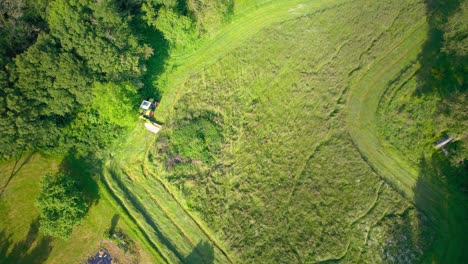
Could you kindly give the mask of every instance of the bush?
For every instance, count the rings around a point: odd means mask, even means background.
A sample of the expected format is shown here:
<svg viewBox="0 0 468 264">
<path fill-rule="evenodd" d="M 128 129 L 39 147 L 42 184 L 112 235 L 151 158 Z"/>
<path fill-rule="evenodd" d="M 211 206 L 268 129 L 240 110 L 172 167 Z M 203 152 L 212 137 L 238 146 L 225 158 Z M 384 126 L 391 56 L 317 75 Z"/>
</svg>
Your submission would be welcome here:
<svg viewBox="0 0 468 264">
<path fill-rule="evenodd" d="M 180 120 L 177 124 L 173 132 L 171 139 L 173 143 L 172 151 L 177 155 L 192 160 L 200 160 L 207 164 L 211 163 L 214 159 L 213 154 L 214 156 L 221 146 L 222 140 L 221 129 L 216 124 L 209 120 L 202 118 L 196 118 L 198 119 L 188 121 L 184 120 Z"/>
<path fill-rule="evenodd" d="M 84 200 L 82 195 L 78 188 L 75 179 L 60 172 L 58 175 L 47 174 L 42 178 L 40 183 L 42 190 L 41 194 L 37 200 L 36 205 L 40 211 L 40 230 L 43 234 L 62 239 L 66 239 L 70 237 L 73 227 L 80 223 L 86 213 L 88 206 Z"/>
</svg>

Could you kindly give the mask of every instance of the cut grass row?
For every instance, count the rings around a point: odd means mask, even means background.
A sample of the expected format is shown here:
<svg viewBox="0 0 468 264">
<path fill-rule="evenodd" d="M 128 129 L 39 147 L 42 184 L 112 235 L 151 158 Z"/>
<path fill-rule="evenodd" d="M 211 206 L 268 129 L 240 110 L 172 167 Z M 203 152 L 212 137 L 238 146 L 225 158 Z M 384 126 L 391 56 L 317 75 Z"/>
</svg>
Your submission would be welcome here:
<svg viewBox="0 0 468 264">
<path fill-rule="evenodd" d="M 178 210 L 176 205 L 158 206 L 154 207 L 150 201 L 171 201 L 171 197 L 167 190 L 160 189 L 161 183 L 151 182 L 153 175 L 145 177 L 137 164 L 133 164 L 127 174 L 121 172 L 123 168 L 129 166 L 114 162 L 118 159 L 125 159 L 128 163 L 139 162 L 144 162 L 144 158 L 135 158 L 142 154 L 124 147 L 125 151 L 121 151 L 122 155 L 115 155 L 112 159 L 109 169 L 110 173 L 106 178 L 108 185 L 119 198 L 138 224 L 151 238 L 152 244 L 158 247 L 168 261 L 182 261 L 182 255 L 190 253 L 188 249 L 194 248 L 194 241 L 202 241 L 207 238 L 195 229 L 190 230 L 191 223 L 183 223 L 184 216 L 175 217 L 171 215 Z M 178 69 L 170 76 L 176 76 L 175 81 L 184 79 L 193 74 L 195 70 L 214 62 L 225 53 L 230 51 L 264 27 L 276 21 L 283 20 L 309 12 L 314 9 L 322 8 L 326 4 L 335 5 L 337 1 L 316 1 L 311 4 L 301 5 L 293 1 L 287 2 L 278 2 L 267 5 L 235 21 L 218 35 L 219 39 L 211 40 L 205 47 L 198 50 L 194 57 L 176 58 L 175 64 L 187 61 L 182 70 Z M 173 96 L 169 93 L 164 94 L 164 99 L 157 113 L 159 119 L 164 121 L 166 115 L 170 113 L 163 102 L 170 102 L 171 98 L 176 99 L 179 89 L 174 89 Z M 166 234 L 166 239 L 153 235 L 155 229 Z M 134 142 L 132 148 L 139 145 L 144 146 L 148 142 Z M 170 86 L 181 87 L 170 82 Z M 138 204 L 138 206 L 132 205 L 129 201 Z M 124 180 L 120 185 L 115 183 Z M 134 197 L 128 197 L 131 192 Z M 129 162 L 129 158 L 136 159 Z M 182 231 L 186 229 L 190 231 Z M 205 234 L 209 232 L 201 232 Z M 297 10 L 290 9 L 297 8 Z"/>
<path fill-rule="evenodd" d="M 377 112 L 379 100 L 383 94 L 387 86 L 388 81 L 395 75 L 399 73 L 404 66 L 416 59 L 422 45 L 426 38 L 428 28 L 424 20 L 420 20 L 412 30 L 410 30 L 408 35 L 395 45 L 382 57 L 369 66 L 369 71 L 366 72 L 352 85 L 348 107 L 348 124 L 350 133 L 355 143 L 365 159 L 370 161 L 373 167 L 388 181 L 408 199 L 413 200 L 414 196 L 413 190 L 418 177 L 418 171 L 409 164 L 406 164 L 406 159 L 399 157 L 398 153 L 390 149 L 382 144 L 377 137 Z"/>
<path fill-rule="evenodd" d="M 187 212 L 173 194 L 161 182 L 156 179 L 154 174 L 145 173 L 145 149 L 154 138 L 142 128 L 137 128 L 124 145 L 114 151 L 113 157 L 106 166 L 105 180 L 109 188 L 146 236 L 146 240 L 163 256 L 164 261 L 169 263 L 188 262 L 187 258 L 190 254 L 190 261 L 207 262 L 215 261 L 219 263 L 232 262 L 227 255 L 209 233 L 203 229 L 202 225 L 198 223 L 195 217 Z M 207 249 L 199 247 L 203 243 L 207 243 L 212 246 Z M 120 155 L 125 155 L 125 163 L 120 161 L 124 158 Z"/>
<path fill-rule="evenodd" d="M 466 208 L 463 201 L 459 194 L 459 186 L 451 186 L 447 179 L 451 172 L 446 170 L 447 164 L 439 163 L 438 167 L 433 163 L 424 161 L 430 160 L 435 156 L 432 144 L 436 139 L 434 135 L 434 109 L 440 100 L 435 96 L 428 95 L 417 98 L 415 91 L 425 82 L 417 79 L 422 77 L 418 75 L 420 55 L 422 44 L 427 41 L 429 26 L 423 21 L 416 24 L 413 31 L 399 42 L 358 78 L 351 88 L 348 111 L 348 123 L 350 134 L 364 159 L 391 185 L 416 205 L 430 220 L 437 231 L 437 241 L 427 253 L 426 261 L 453 263 L 463 263 L 467 255 L 460 250 L 460 245 L 466 243 L 466 239 L 461 234 L 466 227 L 463 219 L 466 214 Z M 383 129 L 394 129 L 396 121 L 406 125 L 406 129 L 414 131 L 395 135 L 395 130 L 383 131 Z M 419 115 L 415 113 L 407 113 L 408 109 L 420 111 Z M 441 130 L 450 128 L 437 125 Z M 390 135 L 390 141 L 386 141 L 384 137 Z M 462 177 L 463 169 L 457 177 Z"/>
<path fill-rule="evenodd" d="M 255 38 L 244 40 L 241 45 L 218 58 L 215 64 L 204 64 L 171 81 L 174 97 L 167 97 L 175 106 L 160 137 L 159 145 L 166 147 L 185 128 L 178 126 L 180 120 L 193 120 L 208 112 L 223 117 L 217 124 L 222 127 L 225 142 L 214 164 L 184 165 L 184 170 L 165 169 L 164 149 L 156 150 L 152 156 L 157 157 L 154 165 L 161 174 L 181 189 L 192 208 L 199 210 L 213 230 L 218 233 L 243 262 L 267 262 L 273 259 L 280 262 L 315 262 L 342 259 L 357 263 L 366 262 L 370 263 L 390 261 L 389 257 L 397 257 L 404 261 L 416 261 L 425 245 L 417 239 L 407 243 L 405 234 L 392 234 L 392 228 L 399 230 L 402 222 L 409 222 L 407 234 L 423 233 L 426 223 L 419 224 L 418 214 L 401 213 L 400 208 L 414 208 L 386 185 L 379 178 L 360 157 L 347 134 L 344 110 L 349 88 L 373 61 L 387 53 L 400 40 L 410 33 L 415 21 L 424 19 L 423 4 L 418 2 L 404 2 L 378 3 L 367 1 L 351 1 L 315 12 L 307 11 L 303 16 L 270 25 L 257 33 Z M 401 242 L 405 249 L 387 245 L 388 238 Z M 406 260 L 404 254 L 399 255 L 398 249 L 411 253 Z M 377 188 L 385 189 L 380 195 Z"/>
</svg>

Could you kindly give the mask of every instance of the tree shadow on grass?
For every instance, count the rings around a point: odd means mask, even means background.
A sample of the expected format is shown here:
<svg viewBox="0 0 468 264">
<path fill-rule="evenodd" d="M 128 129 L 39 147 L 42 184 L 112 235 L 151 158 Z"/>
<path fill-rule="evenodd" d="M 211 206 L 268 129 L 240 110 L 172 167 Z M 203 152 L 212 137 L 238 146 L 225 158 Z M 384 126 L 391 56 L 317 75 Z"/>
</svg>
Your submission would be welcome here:
<svg viewBox="0 0 468 264">
<path fill-rule="evenodd" d="M 37 264 L 46 262 L 52 249 L 51 243 L 52 239 L 49 237 L 40 236 L 38 232 L 39 228 L 39 222 L 36 218 L 31 224 L 27 235 L 24 240 L 14 243 L 11 240 L 11 235 L 7 235 L 4 231 L 0 231 L 0 263 L 31 264 Z"/>
<path fill-rule="evenodd" d="M 144 87 L 139 92 L 142 97 L 147 98 L 152 98 L 157 101 L 160 101 L 162 92 L 156 85 L 156 81 L 165 70 L 166 62 L 169 57 L 169 44 L 161 32 L 148 25 L 142 14 L 141 13 L 135 16 L 131 24 L 132 32 L 144 43 L 148 44 L 153 49 L 153 55 L 149 57 L 146 63 L 146 72 L 143 77 Z"/>
<path fill-rule="evenodd" d="M 468 60 L 467 56 L 445 48 L 444 39 L 444 35 L 448 29 L 446 25 L 450 18 L 460 7 L 462 0 L 447 0 L 443 1 L 437 0 L 425 0 L 426 8 L 426 13 L 428 18 L 429 28 L 427 40 L 419 57 L 421 68 L 417 74 L 419 86 L 415 94 L 433 93 L 437 93 L 443 98 L 450 96 L 453 93 L 466 91 L 467 88 L 464 82 L 468 65 Z"/>
<path fill-rule="evenodd" d="M 7 181 L 0 191 L 0 197 L 2 196 L 5 190 L 8 186 L 10 182 L 13 178 L 23 167 L 25 165 L 29 162 L 34 153 L 29 153 L 22 161 L 23 156 L 21 154 L 17 156 L 16 160 L 15 158 L 15 163 L 12 170 L 10 175 Z"/>
<path fill-rule="evenodd" d="M 393 263 L 468 263 L 468 252 L 466 248 L 468 241 L 467 233 L 468 229 L 468 171 L 465 163 L 455 165 L 439 150 L 428 158 L 422 158 L 419 165 L 420 174 L 414 189 L 414 199 L 415 207 L 419 210 L 409 209 L 404 214 L 392 216 L 387 223 L 388 226 L 381 256 L 384 262 Z"/>
<path fill-rule="evenodd" d="M 465 248 L 468 244 L 468 178 L 462 142 L 454 142 L 448 147 L 453 147 L 457 153 L 447 157 L 439 149 L 433 153 L 426 154 L 420 159 L 418 180 L 414 188 L 414 203 L 418 211 L 414 211 L 413 217 L 408 221 L 402 221 L 409 216 L 401 216 L 387 234 L 382 257 L 392 263 L 412 263 L 416 261 L 424 263 L 468 263 L 468 252 Z M 455 50 L 447 50 L 445 36 L 447 30 L 454 30 L 446 26 L 450 18 L 458 11 L 463 0 L 425 0 L 429 29 L 427 39 L 418 58 L 421 67 L 416 75 L 418 84 L 414 96 L 429 95 L 439 99 L 438 112 L 434 116 L 441 114 L 454 121 L 463 122 L 463 114 L 466 108 L 465 98 L 466 88 L 464 81 L 468 61 L 465 55 L 459 53 Z M 449 124 L 437 124 L 444 129 L 454 129 L 454 126 Z M 448 131 L 437 131 L 442 134 Z M 458 164 L 453 160 L 462 161 Z M 407 251 L 408 247 L 414 250 Z"/>
<path fill-rule="evenodd" d="M 145 86 L 141 93 L 145 98 L 153 98 L 157 101 L 161 101 L 162 93 L 156 85 L 156 81 L 161 75 L 165 71 L 166 63 L 169 57 L 169 45 L 164 38 L 162 33 L 153 29 L 148 28 L 146 41 L 150 44 L 154 51 L 154 54 L 148 59 L 147 66 L 147 71 L 144 77 L 144 82 Z"/>
<path fill-rule="evenodd" d="M 214 252 L 213 245 L 209 243 L 206 241 L 202 241 L 197 244 L 197 245 L 192 251 L 190 254 L 185 257 L 183 261 L 184 263 L 193 264 L 210 264 L 214 263 Z"/>
<path fill-rule="evenodd" d="M 468 198 L 468 175 L 465 163 L 467 157 L 459 157 L 464 155 L 463 148 L 464 142 L 453 142 L 451 147 L 458 146 L 457 155 L 446 157 L 439 149 L 429 156 L 427 154 L 421 158 L 419 165 L 419 176 L 414 191 L 414 202 L 416 206 L 422 213 L 419 218 L 419 226 L 425 225 L 428 219 L 434 231 L 434 235 L 431 246 L 424 255 L 423 263 L 468 263 L 468 253 L 466 249 L 468 242 L 468 208 L 467 204 Z M 418 87 L 414 95 L 432 94 L 441 100 L 437 111 L 455 121 L 464 122 L 458 118 L 465 118 L 463 114 L 466 108 L 465 95 L 467 90 L 465 79 L 467 75 L 468 61 L 467 55 L 447 47 L 447 34 L 454 34 L 458 30 L 449 19 L 460 11 L 461 6 L 465 0 L 425 0 L 429 29 L 427 39 L 419 56 L 420 69 L 417 74 Z M 438 125 L 447 129 L 455 129 L 454 125 L 446 124 Z M 454 41 L 461 44 L 466 36 Z M 453 160 L 455 156 L 461 163 L 456 164 Z M 447 113 L 454 112 L 452 116 Z M 438 133 L 445 133 L 445 130 Z"/>
<path fill-rule="evenodd" d="M 465 164 L 454 165 L 440 150 L 429 158 L 421 160 L 420 167 L 420 175 L 414 190 L 416 207 L 420 208 L 431 221 L 431 223 L 435 229 L 435 235 L 431 248 L 426 254 L 425 262 L 444 263 L 468 263 L 468 253 L 465 248 L 468 244 L 468 236 L 466 235 L 468 230 L 468 171 Z"/>
<path fill-rule="evenodd" d="M 84 200 L 88 206 L 88 210 L 93 204 L 97 204 L 99 198 L 99 188 L 96 181 L 95 177 L 93 175 L 100 171 L 101 165 L 98 161 L 91 159 L 93 158 L 78 157 L 73 154 L 69 153 L 63 160 L 60 166 L 61 171 L 68 175 L 76 180 L 78 189 L 80 190 L 83 196 Z"/>
</svg>

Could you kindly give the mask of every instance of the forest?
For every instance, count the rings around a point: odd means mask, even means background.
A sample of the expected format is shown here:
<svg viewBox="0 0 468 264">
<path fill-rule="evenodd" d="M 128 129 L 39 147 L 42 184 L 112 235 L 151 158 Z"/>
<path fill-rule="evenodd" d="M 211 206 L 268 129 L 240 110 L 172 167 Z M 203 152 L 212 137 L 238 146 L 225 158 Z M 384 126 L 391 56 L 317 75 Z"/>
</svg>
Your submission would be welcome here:
<svg viewBox="0 0 468 264">
<path fill-rule="evenodd" d="M 117 257 L 132 263 L 410 263 L 463 263 L 468 257 L 461 247 L 466 244 L 468 181 L 467 55 L 468 51 L 467 0 L 393 0 L 383 3 L 366 0 L 51 0 L 0 0 L 0 214 L 8 216 L 0 221 L 0 263 L 59 263 L 67 247 L 78 247 L 73 260 L 82 262 L 98 248 L 116 244 L 125 252 Z M 138 108 L 143 99 L 160 102 L 153 118 L 164 127 L 158 135 L 150 135 L 143 128 Z M 454 140 L 442 151 L 433 146 L 447 138 Z M 29 211 L 18 227 L 14 227 L 23 207 Z M 88 247 L 79 245 L 88 237 L 94 237 Z"/>
<path fill-rule="evenodd" d="M 128 127 L 136 115 L 121 109 L 132 109 L 143 96 L 157 96 L 157 90 L 147 92 L 155 87 L 145 87 L 148 60 L 154 55 L 154 60 L 163 60 L 165 46 L 182 48 L 189 45 L 202 35 L 207 34 L 221 26 L 229 9 L 229 1 L 153 1 L 60 1 L 6 0 L 1 2 L 1 95 L 1 145 L 0 154 L 4 160 L 24 152 L 35 151 L 65 153 L 72 149 L 81 153 L 95 152 L 107 145 Z M 162 33 L 156 43 L 160 45 L 153 48 L 154 41 L 148 36 L 156 30 Z M 121 104 L 117 109 L 112 104 Z"/>
</svg>

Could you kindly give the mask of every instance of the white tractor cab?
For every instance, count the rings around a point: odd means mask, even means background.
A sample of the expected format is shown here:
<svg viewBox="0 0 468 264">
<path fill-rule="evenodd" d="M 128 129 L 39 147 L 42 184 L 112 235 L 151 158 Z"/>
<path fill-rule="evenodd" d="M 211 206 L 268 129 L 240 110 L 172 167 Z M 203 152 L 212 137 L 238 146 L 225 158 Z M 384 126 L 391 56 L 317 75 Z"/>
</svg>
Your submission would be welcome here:
<svg viewBox="0 0 468 264">
<path fill-rule="evenodd" d="M 162 126 L 156 123 L 154 117 L 154 112 L 155 108 L 159 105 L 159 102 L 152 102 L 148 100 L 144 100 L 141 104 L 140 107 L 141 111 L 140 113 L 140 117 L 146 121 L 144 125 L 147 130 L 153 133 L 157 134 L 162 127 Z"/>
</svg>

